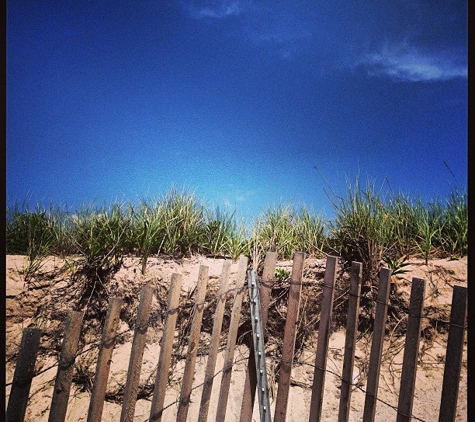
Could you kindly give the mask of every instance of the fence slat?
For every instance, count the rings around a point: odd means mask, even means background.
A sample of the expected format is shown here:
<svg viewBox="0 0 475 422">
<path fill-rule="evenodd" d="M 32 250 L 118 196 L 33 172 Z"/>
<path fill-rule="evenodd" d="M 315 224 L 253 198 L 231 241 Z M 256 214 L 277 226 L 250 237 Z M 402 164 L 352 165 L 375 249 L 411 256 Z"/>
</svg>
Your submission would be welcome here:
<svg viewBox="0 0 475 422">
<path fill-rule="evenodd" d="M 398 403 L 397 422 L 409 422 L 411 419 L 414 393 L 419 348 L 422 310 L 424 304 L 425 280 L 418 278 L 413 278 L 412 282 L 408 321 L 405 344 Z"/>
<path fill-rule="evenodd" d="M 379 382 L 383 343 L 384 339 L 388 304 L 390 288 L 390 283 L 391 271 L 386 268 L 381 268 L 379 275 L 379 282 L 377 299 L 372 343 L 371 347 L 370 358 L 363 416 L 363 422 L 373 422 L 375 417 L 377 393 Z"/>
<path fill-rule="evenodd" d="M 48 422 L 61 422 L 65 420 L 72 381 L 75 360 L 78 348 L 80 333 L 84 312 L 80 311 L 71 311 L 68 315 L 65 328 L 65 334 L 60 355 L 58 367 Z"/>
<path fill-rule="evenodd" d="M 293 265 L 287 310 L 287 314 L 284 332 L 283 345 L 278 388 L 277 392 L 275 413 L 274 418 L 274 422 L 285 422 L 286 417 L 289 393 L 291 377 L 291 371 L 292 367 L 297 329 L 302 283 L 303 270 L 305 261 L 305 254 L 301 252 L 296 252 L 293 257 Z"/>
<path fill-rule="evenodd" d="M 143 285 L 141 292 L 140 300 L 132 345 L 124 394 L 120 420 L 122 422 L 132 422 L 134 418 L 135 407 L 136 403 L 144 350 L 146 341 L 146 336 L 151 308 L 153 295 L 153 289 L 151 285 Z"/>
<path fill-rule="evenodd" d="M 19 353 L 17 358 L 17 362 L 13 378 L 6 415 L 6 422 L 22 422 L 24 419 L 31 385 L 34 374 L 37 353 L 40 345 L 41 333 L 41 329 L 31 327 L 25 329 L 23 332 Z"/>
<path fill-rule="evenodd" d="M 223 264 L 220 286 L 217 296 L 218 301 L 216 307 L 213 325 L 210 348 L 208 355 L 203 388 L 198 419 L 199 422 L 207 422 L 210 400 L 214 379 L 214 375 L 221 335 L 222 324 L 226 302 L 226 291 L 228 287 L 229 274 L 231 262 L 226 260 Z"/>
<path fill-rule="evenodd" d="M 439 416 L 439 422 L 455 422 L 467 312 L 467 288 L 454 285 Z M 397 411 L 397 422 L 407 422 L 411 420 L 416 377 L 422 315 L 426 281 L 413 277 Z M 300 302 L 305 254 L 297 252 L 294 257 L 284 333 L 281 364 L 275 409 L 274 422 L 284 422 L 286 418 Z M 320 421 L 322 412 L 327 358 L 336 275 L 337 257 L 327 256 L 309 419 L 310 422 Z M 363 422 L 373 422 L 375 418 L 382 352 L 386 328 L 391 272 L 388 268 L 381 268 L 379 275 L 379 282 L 363 417 Z M 66 418 L 71 386 L 84 312 L 70 312 L 66 321 L 65 330 L 48 422 L 63 422 Z M 6 413 L 6 422 L 24 422 L 41 334 L 39 328 L 28 328 L 24 330 Z M 361 285 L 362 264 L 353 261 L 351 272 L 345 345 L 338 422 L 348 422 L 350 410 Z M 161 421 L 170 366 L 177 318 L 182 276 L 173 273 L 168 298 L 168 310 L 160 346 L 160 353 L 149 421 Z M 152 286 L 146 285 L 142 289 L 128 371 L 120 422 L 133 421 L 153 294 Z M 101 419 L 122 299 L 111 298 L 106 316 L 88 413 L 87 422 L 99 422 Z M 185 422 L 188 416 L 208 280 L 208 267 L 201 265 L 194 301 L 195 305 L 188 344 L 188 348 L 176 422 Z M 240 319 L 248 259 L 241 256 L 239 263 L 233 307 L 223 367 L 216 418 L 216 422 L 224 422 L 230 386 L 235 348 Z M 230 261 L 224 261 L 203 390 L 198 417 L 199 422 L 207 421 L 222 326 L 230 268 Z M 251 345 L 240 417 L 242 422 L 251 422 L 257 384 L 254 349 Z M 267 252 L 260 289 L 262 320 L 264 327 L 267 322 L 277 258 L 277 253 Z"/>
<path fill-rule="evenodd" d="M 109 304 L 105 320 L 98 359 L 89 408 L 87 422 L 100 422 L 102 415 L 108 378 L 109 376 L 112 355 L 115 343 L 115 336 L 120 318 L 120 313 L 122 302 L 122 298 L 110 298 Z"/>
<path fill-rule="evenodd" d="M 321 314 L 319 325 L 318 341 L 316 354 L 314 376 L 311 399 L 309 422 L 319 421 L 321 417 L 326 367 L 326 362 L 330 332 L 330 326 L 332 315 L 332 308 L 334 296 L 334 285 L 336 277 L 336 272 L 337 258 L 332 256 L 327 256 L 323 290 Z"/>
<path fill-rule="evenodd" d="M 195 309 L 192 322 L 189 339 L 188 348 L 181 390 L 179 406 L 177 414 L 177 422 L 186 422 L 190 401 L 195 366 L 198 349 L 202 319 L 204 308 L 204 302 L 206 294 L 206 290 L 208 281 L 208 267 L 200 264 L 198 285 L 197 287 L 195 299 Z"/>
<path fill-rule="evenodd" d="M 168 298 L 167 311 L 168 311 L 161 340 L 159 358 L 157 368 L 157 373 L 154 388 L 150 414 L 150 421 L 156 422 L 161 421 L 163 411 L 163 407 L 165 399 L 166 388 L 168 381 L 175 330 L 178 313 L 178 309 L 182 280 L 182 275 L 174 273 L 171 278 L 171 284 Z"/>
<path fill-rule="evenodd" d="M 345 351 L 342 374 L 342 379 L 338 419 L 339 422 L 347 422 L 349 418 L 353 377 L 353 371 L 355 351 L 356 339 L 358 323 L 360 295 L 361 287 L 362 264 L 357 262 L 352 262 L 350 278 L 350 285 L 348 305 L 345 345 Z"/>
<path fill-rule="evenodd" d="M 219 398 L 217 408 L 216 422 L 224 422 L 225 418 L 231 379 L 234 353 L 241 314 L 242 301 L 244 293 L 244 285 L 248 263 L 248 258 L 244 256 L 241 256 L 238 265 L 238 270 L 235 289 L 236 291 L 233 305 L 226 349 L 224 359 Z"/>
<path fill-rule="evenodd" d="M 454 286 L 453 290 L 452 305 L 450 319 L 450 325 L 448 338 L 441 399 L 441 405 L 439 415 L 439 422 L 455 422 L 456 410 L 460 378 L 462 354 L 463 350 L 464 330 L 467 308 L 467 288 L 459 286 Z"/>
<path fill-rule="evenodd" d="M 256 373 L 256 368 L 254 350 L 251 342 L 250 352 L 248 361 L 248 365 L 244 387 L 241 409 L 240 422 L 251 422 L 252 418 L 255 396 L 257 380 Z M 275 270 L 277 258 L 277 253 L 268 251 L 266 254 L 261 284 L 259 291 L 261 306 L 262 323 L 264 331 L 266 326 L 268 315 L 268 310 L 270 302 L 272 289 L 275 277 Z"/>
</svg>

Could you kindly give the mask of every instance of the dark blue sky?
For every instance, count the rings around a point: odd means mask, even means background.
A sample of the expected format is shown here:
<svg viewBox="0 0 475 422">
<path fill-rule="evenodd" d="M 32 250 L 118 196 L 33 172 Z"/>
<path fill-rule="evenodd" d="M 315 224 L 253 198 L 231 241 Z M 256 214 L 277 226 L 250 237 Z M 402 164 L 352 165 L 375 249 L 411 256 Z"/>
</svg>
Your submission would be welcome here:
<svg viewBox="0 0 475 422">
<path fill-rule="evenodd" d="M 7 202 L 27 200 L 76 207 L 83 203 L 142 199 L 164 195 L 172 186 L 188 188 L 213 206 L 237 208 L 239 214 L 250 219 L 269 206 L 290 202 L 306 205 L 329 216 L 332 210 L 323 188 L 328 187 L 314 167 L 318 168 L 334 190 L 343 194 L 347 178 L 375 179 L 378 186 L 387 178 L 393 190 L 428 199 L 443 198 L 457 185 L 467 187 L 467 1 L 405 0 L 386 2 L 362 1 L 194 0 L 75 1 L 53 0 L 7 0 Z"/>
</svg>

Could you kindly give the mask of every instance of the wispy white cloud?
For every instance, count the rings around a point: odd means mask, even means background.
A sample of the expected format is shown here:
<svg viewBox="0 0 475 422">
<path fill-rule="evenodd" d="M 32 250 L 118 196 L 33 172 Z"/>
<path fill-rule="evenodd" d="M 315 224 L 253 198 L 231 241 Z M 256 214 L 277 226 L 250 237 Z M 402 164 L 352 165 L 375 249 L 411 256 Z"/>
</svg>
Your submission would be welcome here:
<svg viewBox="0 0 475 422">
<path fill-rule="evenodd" d="M 277 47 L 279 54 L 284 58 L 289 59 L 293 54 L 294 50 L 298 50 L 303 40 L 311 39 L 312 33 L 300 9 L 294 7 L 291 3 L 287 4 L 283 2 L 246 0 L 179 0 L 183 8 L 193 20 L 223 20 L 233 18 L 239 19 L 239 26 L 242 36 L 248 41 L 255 45 Z"/>
<path fill-rule="evenodd" d="M 398 45 L 385 45 L 378 52 L 367 54 L 357 63 L 366 67 L 369 75 L 376 76 L 386 76 L 396 80 L 412 82 L 431 81 L 442 81 L 457 78 L 466 78 L 468 73 L 466 63 L 463 55 L 455 51 L 436 51 L 426 52 L 410 46 L 406 43 L 402 43 Z"/>
<path fill-rule="evenodd" d="M 247 189 L 243 188 L 244 189 L 237 189 L 233 191 L 227 193 L 227 195 L 224 199 L 224 203 L 226 208 L 233 208 L 237 206 L 237 204 L 246 202 L 251 199 L 255 196 L 255 191 L 251 189 Z"/>
<path fill-rule="evenodd" d="M 355 66 L 365 66 L 369 75 L 390 78 L 394 80 L 415 82 L 426 81 L 436 81 L 468 77 L 466 51 L 450 50 L 450 46 L 460 46 L 461 35 L 454 30 L 462 25 L 464 14 L 451 7 L 447 10 L 434 12 L 433 8 L 423 9 L 420 1 L 407 2 L 402 9 L 387 5 L 388 12 L 395 19 L 392 25 L 381 23 L 380 14 L 371 1 L 363 1 L 363 10 L 358 6 L 348 6 L 346 2 L 340 1 L 323 4 L 309 0 L 303 0 L 297 3 L 284 0 L 177 0 L 192 19 L 207 21 L 228 21 L 233 18 L 236 25 L 229 25 L 234 36 L 241 36 L 252 45 L 269 49 L 285 59 L 303 58 L 317 61 L 322 71 L 329 71 L 334 67 L 347 69 Z M 368 45 L 382 39 L 387 41 L 381 46 L 368 50 Z M 348 20 L 347 16 L 356 16 L 355 20 Z M 425 15 L 428 23 L 422 26 Z"/>
<path fill-rule="evenodd" d="M 311 28 L 302 9 L 294 6 L 291 3 L 285 4 L 270 2 L 253 3 L 249 8 L 249 13 L 243 23 L 243 30 L 248 39 L 253 42 L 258 43 L 284 44 L 305 38 L 310 38 L 312 34 Z"/>
<path fill-rule="evenodd" d="M 182 2 L 183 7 L 187 10 L 191 17 L 195 19 L 203 19 L 207 18 L 216 19 L 221 19 L 240 15 L 244 13 L 247 8 L 247 1 L 239 0 L 187 0 Z"/>
</svg>

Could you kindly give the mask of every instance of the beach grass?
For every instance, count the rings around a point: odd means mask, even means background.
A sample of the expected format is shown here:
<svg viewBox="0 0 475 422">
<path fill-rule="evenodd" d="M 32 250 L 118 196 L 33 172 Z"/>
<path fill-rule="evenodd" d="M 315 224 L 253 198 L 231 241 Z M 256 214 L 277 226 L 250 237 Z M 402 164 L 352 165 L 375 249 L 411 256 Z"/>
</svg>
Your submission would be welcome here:
<svg viewBox="0 0 475 422">
<path fill-rule="evenodd" d="M 225 257 L 235 260 L 242 254 L 261 261 L 267 251 L 276 251 L 280 259 L 291 259 L 295 251 L 305 252 L 307 256 L 322 257 L 328 254 L 339 256 L 344 262 L 358 261 L 363 263 L 365 279 L 373 279 L 382 262 L 395 266 L 410 257 L 420 257 L 427 261 L 434 257 L 445 257 L 453 259 L 468 255 L 468 199 L 466 191 L 454 190 L 446 201 L 436 200 L 428 202 L 376 186 L 370 179 L 363 185 L 358 178 L 352 184 L 348 181 L 344 195 L 327 195 L 336 215 L 331 221 L 303 206 L 297 208 L 285 203 L 270 207 L 259 216 L 250 228 L 232 212 L 210 207 L 196 196 L 186 191 L 171 190 L 162 197 L 140 201 L 137 205 L 127 201 L 97 206 L 91 204 L 72 211 L 54 205 L 29 207 L 26 203 L 16 203 L 6 208 L 6 253 L 28 256 L 29 275 L 39 268 L 42 259 L 49 255 L 65 256 L 76 255 L 83 257 L 89 267 L 95 269 L 106 266 L 124 254 L 134 254 L 141 257 L 143 274 L 150 256 L 163 255 L 179 257 L 201 254 Z"/>
</svg>

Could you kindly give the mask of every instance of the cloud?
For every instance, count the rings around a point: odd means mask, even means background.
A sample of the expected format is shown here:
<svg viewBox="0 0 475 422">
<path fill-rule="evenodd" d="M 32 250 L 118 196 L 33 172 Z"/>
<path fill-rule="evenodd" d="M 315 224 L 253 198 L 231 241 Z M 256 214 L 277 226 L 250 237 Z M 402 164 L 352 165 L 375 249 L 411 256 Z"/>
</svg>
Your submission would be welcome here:
<svg viewBox="0 0 475 422">
<path fill-rule="evenodd" d="M 307 16 L 305 7 L 296 6 L 291 2 L 261 2 L 253 4 L 249 9 L 250 13 L 248 14 L 243 22 L 243 30 L 248 39 L 256 43 L 287 44 L 293 42 L 301 42 L 302 39 L 310 39 L 314 29 L 314 22 Z"/>
<path fill-rule="evenodd" d="M 268 49 L 285 59 L 303 58 L 309 61 L 317 60 L 321 69 L 342 68 L 365 67 L 370 76 L 388 77 L 394 80 L 415 82 L 424 81 L 436 81 L 467 77 L 467 54 L 460 47 L 464 39 L 466 11 L 449 3 L 444 7 L 434 8 L 426 2 L 406 1 L 399 5 L 388 5 L 375 8 L 373 2 L 366 0 L 360 5 L 350 5 L 343 1 L 324 3 L 307 0 L 292 2 L 284 0 L 177 0 L 191 19 L 207 22 L 220 22 L 227 25 L 232 18 L 234 24 L 228 27 L 233 36 L 239 36 L 255 47 Z M 367 49 L 377 43 L 377 48 Z M 381 46 L 380 39 L 386 40 Z M 386 18 L 390 15 L 389 24 Z"/>
<path fill-rule="evenodd" d="M 216 21 L 236 18 L 241 36 L 249 42 L 256 46 L 277 46 L 277 50 L 283 58 L 290 58 L 295 50 L 299 50 L 304 39 L 309 40 L 312 34 L 303 9 L 290 4 L 271 1 L 239 0 L 180 0 L 181 5 L 191 19 L 207 21 Z"/>
<path fill-rule="evenodd" d="M 238 188 L 233 191 L 233 189 L 229 189 L 232 191 L 227 193 L 227 195 L 224 199 L 224 203 L 226 208 L 231 208 L 236 207 L 237 204 L 246 202 L 251 199 L 255 196 L 255 190 L 243 188 L 241 189 Z"/>
<path fill-rule="evenodd" d="M 182 4 L 185 9 L 193 19 L 204 19 L 208 18 L 213 19 L 222 19 L 235 16 L 238 16 L 244 13 L 247 7 L 247 2 L 240 0 L 190 0 L 182 2 Z"/>
<path fill-rule="evenodd" d="M 458 78 L 466 78 L 468 73 L 464 55 L 459 54 L 455 51 L 442 51 L 424 52 L 410 46 L 406 43 L 390 46 L 385 45 L 378 52 L 367 54 L 358 63 L 366 68 L 369 75 L 374 76 L 386 76 L 396 80 L 412 82 L 431 81 L 443 81 Z"/>
</svg>

